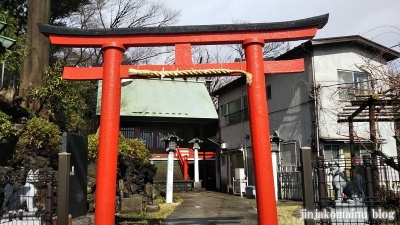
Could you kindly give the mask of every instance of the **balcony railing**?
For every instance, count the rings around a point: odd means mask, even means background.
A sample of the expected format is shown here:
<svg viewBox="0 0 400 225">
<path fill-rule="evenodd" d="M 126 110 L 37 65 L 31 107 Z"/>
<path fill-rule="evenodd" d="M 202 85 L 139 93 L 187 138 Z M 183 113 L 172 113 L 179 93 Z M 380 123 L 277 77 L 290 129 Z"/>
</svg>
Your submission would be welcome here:
<svg viewBox="0 0 400 225">
<path fill-rule="evenodd" d="M 356 95 L 363 95 L 368 94 L 372 91 L 370 89 L 366 89 L 356 88 L 353 86 L 352 87 L 346 86 L 341 86 L 343 87 L 338 87 L 338 89 L 339 99 L 344 100 L 359 100 L 360 98 L 361 97 L 356 97 Z"/>
<path fill-rule="evenodd" d="M 226 124 L 231 124 L 243 121 L 249 119 L 248 108 L 241 110 L 237 112 L 229 114 L 225 116 L 226 122 Z"/>
</svg>

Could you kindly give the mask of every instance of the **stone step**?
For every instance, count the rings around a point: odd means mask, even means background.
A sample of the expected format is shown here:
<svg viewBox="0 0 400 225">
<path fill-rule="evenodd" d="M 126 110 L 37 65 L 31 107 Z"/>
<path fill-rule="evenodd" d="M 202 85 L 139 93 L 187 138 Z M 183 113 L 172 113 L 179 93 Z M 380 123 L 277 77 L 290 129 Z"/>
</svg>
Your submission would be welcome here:
<svg viewBox="0 0 400 225">
<path fill-rule="evenodd" d="M 204 188 L 192 188 L 192 191 L 197 192 L 204 192 L 207 190 Z"/>
<path fill-rule="evenodd" d="M 166 161 L 153 161 L 153 163 L 157 168 L 156 174 L 154 178 L 152 179 L 155 181 L 166 181 L 167 177 L 167 172 L 168 170 L 167 165 L 168 167 L 168 162 Z M 174 161 L 174 171 L 173 175 L 174 181 L 181 180 L 183 180 L 183 174 L 178 161 Z"/>
<path fill-rule="evenodd" d="M 192 185 L 193 181 L 187 180 L 182 180 L 180 181 L 174 181 L 173 187 L 173 191 L 176 192 L 180 192 L 193 191 L 193 189 Z M 160 181 L 156 182 L 156 180 L 154 183 L 159 185 L 161 189 L 161 190 L 166 189 L 166 182 L 162 182 Z"/>
</svg>

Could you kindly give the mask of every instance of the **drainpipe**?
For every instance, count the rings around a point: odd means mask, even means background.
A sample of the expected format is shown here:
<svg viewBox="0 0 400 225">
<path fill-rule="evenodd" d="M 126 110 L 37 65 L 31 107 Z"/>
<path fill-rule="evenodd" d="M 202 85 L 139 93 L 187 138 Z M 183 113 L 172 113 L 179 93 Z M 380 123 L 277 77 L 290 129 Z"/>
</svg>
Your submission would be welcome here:
<svg viewBox="0 0 400 225">
<path fill-rule="evenodd" d="M 227 178 L 228 194 L 230 194 L 230 191 L 233 185 L 232 186 L 231 180 L 232 176 L 231 178 L 231 168 L 230 163 L 231 165 L 229 150 L 227 150 Z"/>
<path fill-rule="evenodd" d="M 228 148 L 227 147 L 227 143 L 221 143 L 220 147 L 221 153 L 221 165 L 220 163 L 221 167 L 221 183 L 220 187 L 222 192 L 223 190 L 223 188 L 227 188 L 227 193 L 229 193 L 228 184 L 229 186 L 229 174 L 228 169 L 229 171 L 228 166 L 228 156 L 227 152 L 226 152 Z M 226 173 L 227 171 L 226 178 L 227 178 L 226 183 L 226 187 L 223 187 L 223 183 L 222 170 L 222 154 L 226 154 L 226 169 L 227 167 Z"/>
<path fill-rule="evenodd" d="M 244 137 L 244 147 L 243 149 L 243 144 L 241 144 L 242 153 L 244 157 L 243 158 L 244 162 L 244 167 L 246 176 L 246 180 L 248 180 L 247 173 L 247 167 L 246 163 L 247 159 L 246 148 L 246 139 L 244 133 L 243 118 L 244 120 L 244 107 L 243 94 L 245 90 L 246 89 L 242 89 L 241 94 L 241 114 L 240 112 L 241 120 L 241 143 L 243 143 L 242 141 Z M 246 181 L 246 185 L 247 187 L 247 183 Z"/>
<path fill-rule="evenodd" d="M 249 139 L 249 135 L 247 134 L 243 135 L 245 136 L 245 144 L 244 148 L 245 156 L 245 168 L 246 172 L 245 170 L 246 176 L 246 186 L 250 185 L 249 184 L 248 168 L 248 160 L 247 156 L 248 158 L 247 149 L 247 140 Z"/>
<path fill-rule="evenodd" d="M 304 50 L 307 52 L 309 52 L 311 57 L 311 61 L 313 85 L 313 94 L 314 98 L 313 102 L 315 119 L 314 125 L 315 139 L 315 147 L 320 156 L 322 156 L 324 151 L 320 150 L 319 137 L 319 113 L 318 106 L 317 89 L 315 73 L 314 59 L 313 48 L 311 52 L 307 50 L 304 45 L 302 45 Z M 299 146 L 300 148 L 303 146 Z"/>
<path fill-rule="evenodd" d="M 241 104 L 240 109 L 241 107 L 240 111 L 240 115 L 241 119 L 240 117 L 241 125 L 241 143 L 243 143 L 242 140 L 244 139 L 242 139 L 244 136 L 243 118 L 244 113 L 243 109 L 244 105 L 243 98 L 243 94 L 245 90 L 246 89 L 242 89 L 241 94 L 240 100 Z"/>
</svg>

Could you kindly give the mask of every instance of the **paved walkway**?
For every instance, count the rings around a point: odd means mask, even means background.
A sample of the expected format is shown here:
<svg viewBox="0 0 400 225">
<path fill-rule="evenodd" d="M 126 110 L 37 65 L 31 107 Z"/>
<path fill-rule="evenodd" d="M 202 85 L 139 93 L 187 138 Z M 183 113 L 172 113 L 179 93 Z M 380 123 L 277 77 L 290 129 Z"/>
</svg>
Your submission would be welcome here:
<svg viewBox="0 0 400 225">
<path fill-rule="evenodd" d="M 255 199 L 242 198 L 239 196 L 231 195 L 224 193 L 214 192 L 205 192 L 196 192 L 178 193 L 185 200 L 177 208 L 161 225 L 190 224 L 213 225 L 222 224 L 226 225 L 233 224 L 244 224 L 249 225 L 254 224 L 258 224 L 257 213 L 255 209 L 256 203 Z"/>
<path fill-rule="evenodd" d="M 185 224 L 190 225 L 236 225 L 240 224 L 253 225 L 258 225 L 257 213 L 255 209 L 256 207 L 256 200 L 224 193 L 207 191 L 208 192 L 194 192 L 178 193 L 185 200 L 177 208 L 167 219 L 163 221 L 162 225 L 173 225 L 178 224 L 182 225 Z M 302 201 L 279 200 L 276 206 L 285 205 L 301 205 Z"/>
</svg>

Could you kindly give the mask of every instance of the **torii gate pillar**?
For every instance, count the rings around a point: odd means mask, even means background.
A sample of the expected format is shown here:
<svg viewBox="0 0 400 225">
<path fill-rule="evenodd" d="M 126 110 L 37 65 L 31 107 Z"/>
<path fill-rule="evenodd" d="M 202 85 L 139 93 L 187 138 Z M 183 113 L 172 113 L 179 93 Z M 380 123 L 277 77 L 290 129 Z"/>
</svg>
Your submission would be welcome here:
<svg viewBox="0 0 400 225">
<path fill-rule="evenodd" d="M 117 171 L 119 134 L 121 91 L 120 66 L 122 60 L 122 56 L 125 48 L 122 44 L 114 42 L 110 42 L 102 45 L 104 53 L 103 73 L 108 75 L 103 77 L 100 116 L 100 122 L 99 143 L 98 159 L 96 179 L 95 218 L 95 224 L 115 224 L 115 215 L 110 216 L 111 212 L 115 212 L 116 206 L 116 191 Z"/>
<path fill-rule="evenodd" d="M 116 176 L 117 172 L 118 142 L 120 115 L 121 85 L 120 79 L 131 78 L 128 73 L 129 68 L 138 69 L 139 66 L 121 66 L 122 55 L 125 48 L 129 47 L 162 46 L 175 46 L 175 65 L 141 65 L 140 70 L 162 70 L 166 71 L 216 69 L 243 70 L 252 74 L 252 83 L 248 87 L 248 95 L 256 189 L 258 221 L 260 225 L 278 224 L 275 196 L 270 143 L 270 136 L 266 96 L 265 73 L 291 73 L 304 71 L 304 63 L 303 59 L 280 61 L 263 61 L 262 49 L 265 42 L 276 42 L 306 39 L 314 37 L 317 30 L 323 27 L 328 22 L 328 14 L 296 21 L 252 24 L 215 25 L 178 27 L 153 27 L 110 29 L 83 29 L 65 28 L 39 24 L 39 30 L 50 38 L 51 43 L 58 46 L 103 48 L 104 52 L 104 61 L 103 68 L 78 68 L 64 67 L 63 79 L 80 80 L 94 80 L 103 79 L 102 88 L 100 127 L 100 136 L 96 192 L 95 225 L 109 225 L 115 223 Z M 191 45 L 209 45 L 212 44 L 242 44 L 245 50 L 246 63 L 202 64 L 193 65 L 191 58 Z M 235 74 L 241 76 L 241 72 Z"/>
<path fill-rule="evenodd" d="M 277 216 L 274 186 L 272 161 L 271 156 L 269 123 L 266 94 L 265 75 L 264 76 L 263 61 L 264 61 L 262 51 L 264 44 L 263 40 L 257 39 L 245 39 L 243 45 L 245 52 L 247 71 L 253 75 L 252 80 L 253 78 L 252 84 L 247 86 L 250 121 L 250 129 L 252 140 L 253 158 L 255 183 L 257 194 L 257 211 L 262 212 L 268 212 L 269 216 L 258 216 L 258 220 L 259 224 L 277 224 Z"/>
</svg>

